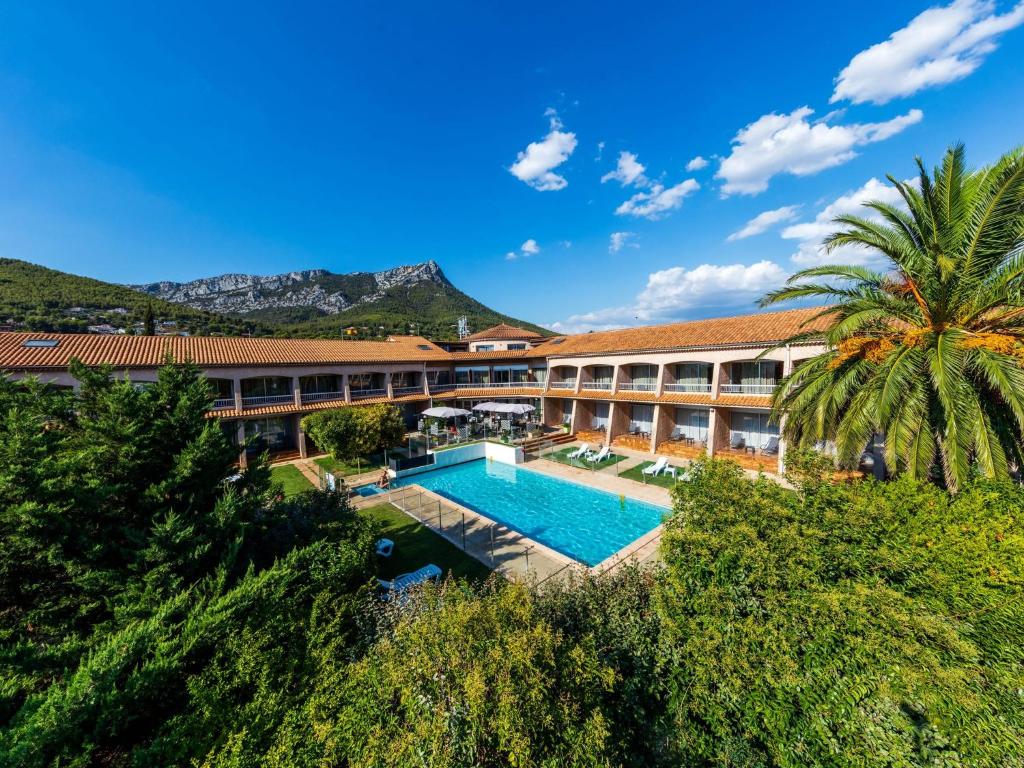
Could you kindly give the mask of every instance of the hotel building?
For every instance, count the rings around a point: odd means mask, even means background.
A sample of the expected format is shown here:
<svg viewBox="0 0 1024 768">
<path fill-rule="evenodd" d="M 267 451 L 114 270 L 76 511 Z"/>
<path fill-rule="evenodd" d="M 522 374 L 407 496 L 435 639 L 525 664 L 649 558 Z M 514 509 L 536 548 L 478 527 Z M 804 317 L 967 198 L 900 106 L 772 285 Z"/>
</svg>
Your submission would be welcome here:
<svg viewBox="0 0 1024 768">
<path fill-rule="evenodd" d="M 797 365 L 825 350 L 819 341 L 772 348 L 789 337 L 816 327 L 805 325 L 821 310 L 815 308 L 553 337 L 501 325 L 470 336 L 451 351 L 421 337 L 396 336 L 383 341 L 201 337 L 146 337 L 37 333 L 0 333 L 0 370 L 14 378 L 34 376 L 59 386 L 76 386 L 67 369 L 72 358 L 89 365 L 107 364 L 139 386 L 153 381 L 167 356 L 196 363 L 216 389 L 212 412 L 238 445 L 251 438 L 252 450 L 306 454 L 309 447 L 299 424 L 303 414 L 348 405 L 391 403 L 402 408 L 411 427 L 424 407 L 441 402 L 467 407 L 484 400 L 526 402 L 535 405 L 546 426 L 566 425 L 580 440 L 691 459 L 702 454 L 729 456 L 746 468 L 780 472 L 786 449 L 769 417 L 770 397 L 777 383 Z"/>
</svg>

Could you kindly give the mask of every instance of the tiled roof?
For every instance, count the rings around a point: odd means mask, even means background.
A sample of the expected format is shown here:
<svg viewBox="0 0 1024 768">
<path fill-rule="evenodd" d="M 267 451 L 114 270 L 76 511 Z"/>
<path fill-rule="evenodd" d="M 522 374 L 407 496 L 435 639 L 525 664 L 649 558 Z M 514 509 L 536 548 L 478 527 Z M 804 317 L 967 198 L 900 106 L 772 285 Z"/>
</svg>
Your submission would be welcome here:
<svg viewBox="0 0 1024 768">
<path fill-rule="evenodd" d="M 701 320 L 654 326 L 648 326 L 567 336 L 548 340 L 534 348 L 533 353 L 550 357 L 616 353 L 696 347 L 745 345 L 760 346 L 780 341 L 802 332 L 824 329 L 828 323 L 827 317 L 806 326 L 802 325 L 821 311 L 822 307 L 812 308 Z"/>
<path fill-rule="evenodd" d="M 481 361 L 496 360 L 519 359 L 523 358 L 544 360 L 543 354 L 537 353 L 535 349 L 529 349 L 527 350 L 504 350 L 471 352 L 467 351 L 453 352 L 449 353 L 452 360 L 459 361 Z"/>
<path fill-rule="evenodd" d="M 123 336 L 80 334 L 0 333 L 0 369 L 33 369 L 66 368 L 73 357 L 88 365 L 110 364 L 116 367 L 155 367 L 161 365 L 169 354 L 179 361 L 190 360 L 200 366 L 265 366 L 404 361 L 402 362 L 450 361 L 450 354 L 422 337 L 396 336 L 386 341 L 350 341 L 326 339 L 301 339 L 159 336 Z M 25 346 L 25 341 L 57 341 L 56 346 Z"/>
<path fill-rule="evenodd" d="M 469 342 L 485 340 L 523 340 L 540 339 L 544 338 L 541 334 L 524 329 L 515 327 L 504 323 L 501 323 L 488 329 L 470 335 L 462 340 Z"/>
</svg>

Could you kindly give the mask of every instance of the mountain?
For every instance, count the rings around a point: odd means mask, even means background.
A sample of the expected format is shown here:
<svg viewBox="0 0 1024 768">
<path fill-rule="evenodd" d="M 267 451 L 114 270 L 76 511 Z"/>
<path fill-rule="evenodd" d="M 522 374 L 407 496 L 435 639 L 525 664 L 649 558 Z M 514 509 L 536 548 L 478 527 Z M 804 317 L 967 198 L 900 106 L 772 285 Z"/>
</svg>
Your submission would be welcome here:
<svg viewBox="0 0 1024 768">
<path fill-rule="evenodd" d="M 439 339 L 454 338 L 457 319 L 464 315 L 474 331 L 505 322 L 547 334 L 544 328 L 498 313 L 457 289 L 446 277 L 437 262 L 431 261 L 374 272 L 335 274 L 321 268 L 266 276 L 231 273 L 182 283 L 160 282 L 129 287 L 159 299 L 275 326 L 277 333 L 285 335 L 338 335 L 346 326 L 359 328 L 362 336 L 414 332 Z"/>
<path fill-rule="evenodd" d="M 163 328 L 168 332 L 185 331 L 195 334 L 239 335 L 245 333 L 269 334 L 272 330 L 252 320 L 228 317 L 161 300 L 157 297 L 145 295 L 126 287 L 51 269 L 20 260 L 0 258 L 0 323 L 17 329 L 65 332 L 86 332 L 90 326 L 108 325 L 117 328 L 130 328 L 143 321 L 146 309 L 152 306 L 155 322 L 168 324 Z"/>
</svg>

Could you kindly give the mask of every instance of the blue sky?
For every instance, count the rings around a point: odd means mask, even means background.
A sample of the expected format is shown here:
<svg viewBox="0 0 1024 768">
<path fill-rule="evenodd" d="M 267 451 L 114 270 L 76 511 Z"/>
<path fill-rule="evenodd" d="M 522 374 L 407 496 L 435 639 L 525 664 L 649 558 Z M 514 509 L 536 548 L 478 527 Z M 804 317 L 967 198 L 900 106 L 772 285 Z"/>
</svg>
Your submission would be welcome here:
<svg viewBox="0 0 1024 768">
<path fill-rule="evenodd" d="M 831 215 L 855 208 L 862 199 L 890 197 L 884 174 L 910 177 L 915 154 L 932 164 L 952 141 L 966 142 L 971 163 L 982 165 L 1024 140 L 1024 3 L 965 0 L 946 4 L 860 0 L 848 3 L 602 3 L 432 4 L 414 3 L 246 4 L 244 13 L 185 2 L 162 8 L 94 3 L 9 4 L 0 10 L 0 254 L 113 281 L 185 280 L 229 271 L 267 273 L 317 267 L 338 271 L 374 270 L 434 258 L 457 286 L 500 311 L 569 331 L 749 311 L 756 297 L 796 269 L 821 259 L 816 247 Z"/>
</svg>

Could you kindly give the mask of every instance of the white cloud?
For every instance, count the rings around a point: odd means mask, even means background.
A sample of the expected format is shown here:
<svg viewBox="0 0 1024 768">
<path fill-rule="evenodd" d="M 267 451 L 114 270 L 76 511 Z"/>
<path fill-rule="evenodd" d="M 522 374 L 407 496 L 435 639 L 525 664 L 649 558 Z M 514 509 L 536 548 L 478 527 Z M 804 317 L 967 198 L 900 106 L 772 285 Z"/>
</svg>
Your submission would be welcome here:
<svg viewBox="0 0 1024 768">
<path fill-rule="evenodd" d="M 775 262 L 765 260 L 751 265 L 723 265 L 703 264 L 693 268 L 675 267 L 651 273 L 644 289 L 630 306 L 613 307 L 570 316 L 567 320 L 548 324 L 552 329 L 564 333 L 573 333 L 643 324 L 669 322 L 710 315 L 754 310 L 756 301 L 766 292 L 783 284 L 788 273 Z"/>
<path fill-rule="evenodd" d="M 828 125 L 831 115 L 813 123 L 807 121 L 813 110 L 805 106 L 786 114 L 770 113 L 749 124 L 736 134 L 730 155 L 722 160 L 715 177 L 724 181 L 721 192 L 725 196 L 736 193 L 752 195 L 765 191 L 772 176 L 782 173 L 803 176 L 845 163 L 856 156 L 854 148 L 890 138 L 922 119 L 923 113 L 917 109 L 883 122 Z"/>
<path fill-rule="evenodd" d="M 565 188 L 568 183 L 564 177 L 554 173 L 553 169 L 565 162 L 572 154 L 577 145 L 576 134 L 562 130 L 563 126 L 555 111 L 550 108 L 544 114 L 550 118 L 550 131 L 541 141 L 530 143 L 525 150 L 518 153 L 516 162 L 508 169 L 515 177 L 540 191 L 555 191 Z"/>
<path fill-rule="evenodd" d="M 519 251 L 509 251 L 505 256 L 505 260 L 513 261 L 519 258 L 527 258 L 540 252 L 541 248 L 535 239 L 531 238 L 525 241 L 520 247 Z"/>
<path fill-rule="evenodd" d="M 640 247 L 635 243 L 629 241 L 636 236 L 636 233 L 627 231 L 620 231 L 618 232 L 613 232 L 610 236 L 608 252 L 613 254 L 621 251 L 624 247 L 628 246 L 634 248 Z"/>
<path fill-rule="evenodd" d="M 1019 2 L 1006 14 L 996 15 L 993 0 L 958 0 L 949 5 L 925 10 L 886 40 L 858 53 L 839 74 L 831 102 L 846 100 L 856 103 L 884 104 L 895 98 L 906 97 L 924 89 L 943 85 L 965 78 L 976 70 L 996 47 L 996 37 L 1024 23 L 1024 2 Z"/>
<path fill-rule="evenodd" d="M 702 169 L 708 165 L 708 160 L 699 155 L 692 159 L 686 164 L 685 169 L 686 171 L 691 172 L 697 171 Z"/>
<path fill-rule="evenodd" d="M 642 188 L 648 185 L 649 181 L 644 174 L 645 166 L 639 163 L 635 154 L 627 151 L 621 151 L 619 156 L 616 169 L 602 176 L 601 183 L 613 180 L 619 181 L 622 187 L 633 185 Z"/>
<path fill-rule="evenodd" d="M 739 230 L 729 235 L 726 240 L 731 241 L 743 239 L 760 234 L 778 224 L 795 218 L 800 205 L 790 205 L 762 212 L 749 221 Z"/>
<path fill-rule="evenodd" d="M 872 177 L 862 187 L 844 194 L 823 208 L 812 221 L 798 223 L 787 227 L 781 233 L 781 238 L 798 241 L 798 249 L 792 256 L 792 261 L 802 267 L 814 266 L 826 263 L 869 264 L 874 260 L 871 251 L 853 247 L 844 247 L 826 255 L 821 245 L 822 240 L 840 227 L 832 221 L 839 215 L 853 214 L 874 221 L 880 221 L 881 217 L 874 211 L 864 207 L 864 202 L 879 201 L 900 206 L 904 200 L 893 186 Z"/>
<path fill-rule="evenodd" d="M 654 184 L 648 192 L 637 193 L 619 206 L 614 212 L 618 215 L 627 215 L 646 218 L 652 220 L 658 220 L 671 211 L 679 208 L 685 198 L 700 188 L 699 182 L 691 178 L 684 181 L 672 187 L 666 188 L 660 183 Z"/>
</svg>

